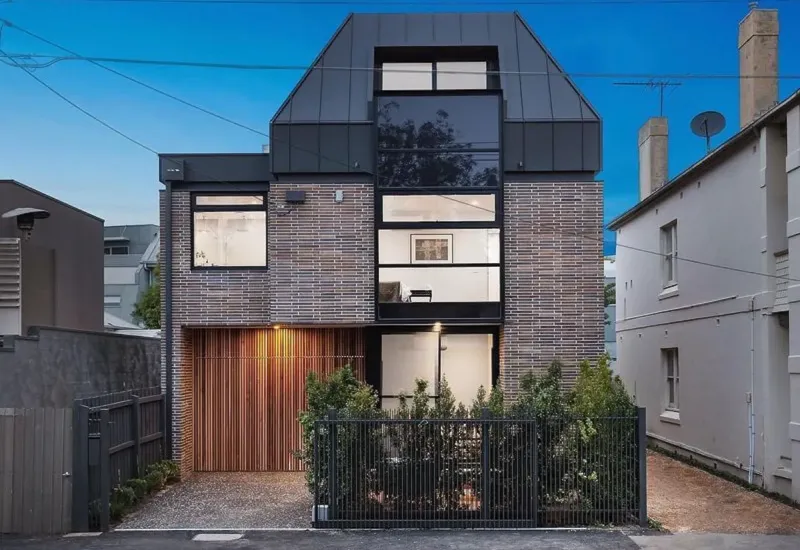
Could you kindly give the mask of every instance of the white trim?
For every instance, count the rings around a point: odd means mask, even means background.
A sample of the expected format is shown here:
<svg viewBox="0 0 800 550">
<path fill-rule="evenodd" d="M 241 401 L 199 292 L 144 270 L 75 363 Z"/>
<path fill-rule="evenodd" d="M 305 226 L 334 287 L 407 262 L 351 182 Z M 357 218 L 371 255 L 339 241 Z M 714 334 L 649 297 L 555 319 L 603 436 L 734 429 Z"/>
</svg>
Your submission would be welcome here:
<svg viewBox="0 0 800 550">
<path fill-rule="evenodd" d="M 716 461 L 746 473 L 748 472 L 747 466 L 741 465 L 729 459 L 715 455 L 698 448 L 671 440 L 663 436 L 647 431 L 647 437 L 657 440 L 690 453 L 692 453 L 702 457 L 708 460 Z M 754 470 L 754 475 L 763 476 L 763 472 L 757 470 Z"/>
<path fill-rule="evenodd" d="M 110 532 L 139 532 L 144 533 L 153 532 L 233 532 L 245 534 L 249 532 L 316 532 L 341 534 L 343 530 L 334 528 L 328 529 L 319 529 L 311 527 L 303 528 L 218 528 L 196 527 L 194 528 L 120 528 L 114 529 Z M 513 531 L 556 531 L 575 532 L 592 531 L 605 532 L 606 530 L 593 527 L 544 527 L 542 528 L 514 528 Z M 455 531 L 464 532 L 464 528 L 393 528 L 392 531 Z M 497 531 L 497 528 L 484 528 L 476 527 L 468 530 L 473 531 Z M 366 528 L 357 530 L 358 532 L 371 531 L 387 531 L 382 528 Z"/>
<path fill-rule="evenodd" d="M 680 415 L 678 411 L 668 410 L 662 412 L 659 418 L 662 422 L 672 423 L 673 424 L 680 425 Z"/>
</svg>

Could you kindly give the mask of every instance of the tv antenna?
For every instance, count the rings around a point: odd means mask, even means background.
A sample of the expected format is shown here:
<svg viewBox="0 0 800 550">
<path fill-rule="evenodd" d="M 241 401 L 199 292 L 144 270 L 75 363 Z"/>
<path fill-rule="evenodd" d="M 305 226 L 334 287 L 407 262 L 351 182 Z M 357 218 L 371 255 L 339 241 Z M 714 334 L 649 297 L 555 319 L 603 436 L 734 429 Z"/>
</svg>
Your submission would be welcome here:
<svg viewBox="0 0 800 550">
<path fill-rule="evenodd" d="M 665 95 L 665 89 L 671 87 L 677 87 L 682 85 L 681 82 L 666 80 L 656 80 L 652 79 L 648 81 L 645 81 L 615 82 L 614 85 L 627 86 L 641 86 L 646 87 L 652 90 L 657 88 L 659 92 L 659 116 L 663 116 L 663 112 Z"/>
<path fill-rule="evenodd" d="M 725 128 L 726 122 L 724 116 L 720 113 L 716 111 L 705 111 L 695 116 L 690 123 L 691 130 L 695 135 L 706 138 L 707 153 L 711 151 L 710 139 L 721 132 Z"/>
</svg>

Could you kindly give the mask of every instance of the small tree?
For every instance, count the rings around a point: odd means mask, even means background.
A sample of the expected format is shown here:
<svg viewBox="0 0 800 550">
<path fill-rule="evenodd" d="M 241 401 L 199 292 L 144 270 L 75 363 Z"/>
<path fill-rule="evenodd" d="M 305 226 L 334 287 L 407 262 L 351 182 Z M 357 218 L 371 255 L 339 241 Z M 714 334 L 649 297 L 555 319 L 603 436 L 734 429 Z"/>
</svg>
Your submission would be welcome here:
<svg viewBox="0 0 800 550">
<path fill-rule="evenodd" d="M 141 296 L 135 305 L 132 314 L 133 319 L 143 324 L 147 329 L 157 329 L 161 328 L 161 308 L 160 287 L 159 268 L 157 265 L 154 272 L 154 282 Z"/>
</svg>

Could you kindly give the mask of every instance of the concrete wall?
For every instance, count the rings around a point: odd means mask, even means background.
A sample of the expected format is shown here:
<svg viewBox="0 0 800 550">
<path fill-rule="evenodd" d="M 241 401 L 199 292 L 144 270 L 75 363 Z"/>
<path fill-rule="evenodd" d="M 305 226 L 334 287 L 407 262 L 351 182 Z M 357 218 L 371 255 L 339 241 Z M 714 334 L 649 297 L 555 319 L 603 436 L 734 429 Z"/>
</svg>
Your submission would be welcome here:
<svg viewBox="0 0 800 550">
<path fill-rule="evenodd" d="M 30 239 L 22 241 L 22 335 L 33 325 L 46 325 L 83 330 L 103 330 L 103 221 L 46 195 L 13 181 L 0 180 L 0 208 L 2 212 L 21 207 L 39 208 L 50 212 L 50 218 L 36 221 Z M 0 219 L 0 237 L 22 237 L 16 226 L 16 219 Z"/>
<path fill-rule="evenodd" d="M 638 405 L 648 408 L 648 431 L 655 441 L 693 452 L 713 465 L 745 477 L 750 455 L 748 394 L 753 393 L 756 432 L 754 454 L 756 474 L 764 470 L 766 402 L 779 398 L 767 395 L 761 373 L 767 368 L 758 352 L 769 347 L 765 327 L 776 319 L 768 314 L 769 286 L 775 282 L 770 278 L 678 260 L 677 291 L 663 295 L 662 257 L 633 249 L 660 251 L 660 227 L 677 219 L 677 256 L 763 274 L 765 220 L 763 175 L 759 139 L 755 136 L 718 165 L 698 175 L 696 180 L 672 193 L 618 230 L 616 264 L 617 281 L 616 329 L 619 372 L 631 392 L 635 392 Z M 666 413 L 666 368 L 662 363 L 662 348 L 679 348 L 679 414 Z"/>
<path fill-rule="evenodd" d="M 130 389 L 159 386 L 160 382 L 159 340 L 132 336 L 123 336 L 102 332 L 90 332 L 45 328 L 35 328 L 29 336 L 14 338 L 10 348 L 7 341 L 0 349 L 0 407 L 70 407 L 74 399 L 87 396 Z"/>
</svg>

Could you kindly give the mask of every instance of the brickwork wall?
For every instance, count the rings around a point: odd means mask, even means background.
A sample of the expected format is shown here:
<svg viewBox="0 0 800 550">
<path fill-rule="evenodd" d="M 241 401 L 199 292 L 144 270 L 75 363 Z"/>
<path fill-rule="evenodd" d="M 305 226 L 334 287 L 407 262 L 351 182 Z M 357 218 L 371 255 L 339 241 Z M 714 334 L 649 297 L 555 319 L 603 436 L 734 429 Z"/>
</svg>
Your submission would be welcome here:
<svg viewBox="0 0 800 550">
<path fill-rule="evenodd" d="M 568 384 L 574 382 L 577 372 L 577 364 L 584 359 L 595 359 L 604 351 L 603 282 L 603 203 L 601 182 L 514 183 L 506 183 L 504 192 L 505 258 L 505 321 L 501 336 L 501 378 L 504 389 L 512 394 L 517 391 L 520 376 L 531 369 L 546 368 L 555 358 L 565 364 L 564 374 Z"/>
<path fill-rule="evenodd" d="M 221 326 L 265 326 L 272 323 L 325 325 L 367 323 L 374 321 L 374 274 L 373 193 L 372 184 L 350 184 L 340 187 L 344 192 L 344 202 L 334 202 L 335 185 L 305 185 L 273 183 L 270 188 L 268 219 L 268 270 L 191 270 L 191 221 L 190 194 L 187 190 L 172 193 L 173 277 L 173 404 L 172 415 L 173 437 L 173 458 L 180 463 L 186 475 L 193 469 L 193 434 L 191 330 L 184 327 Z M 306 203 L 283 209 L 285 190 L 306 190 Z M 166 347 L 162 338 L 162 384 L 166 387 Z M 161 228 L 165 228 L 166 213 L 163 190 L 160 199 Z M 160 256 L 162 274 L 167 239 L 162 237 Z M 162 319 L 165 319 L 164 285 L 162 285 Z"/>
<path fill-rule="evenodd" d="M 374 322 L 374 198 L 372 184 L 350 184 L 337 187 L 330 184 L 296 184 L 272 183 L 270 187 L 271 205 L 268 219 L 269 229 L 268 234 L 271 318 L 274 323 L 331 324 L 366 323 Z M 307 193 L 305 203 L 291 208 L 277 209 L 276 205 L 281 204 L 287 190 L 303 190 Z M 333 201 L 336 188 L 344 192 L 344 200 L 340 204 Z"/>
</svg>

